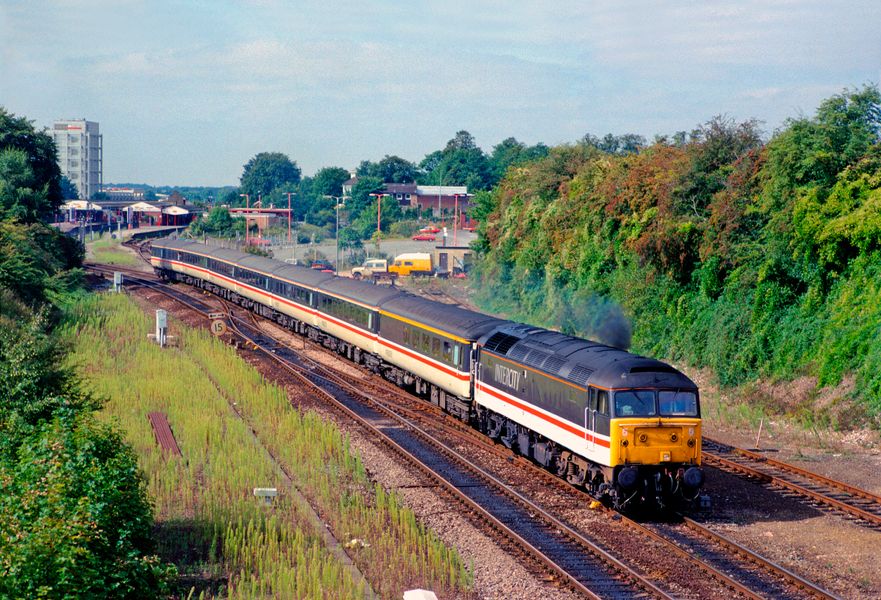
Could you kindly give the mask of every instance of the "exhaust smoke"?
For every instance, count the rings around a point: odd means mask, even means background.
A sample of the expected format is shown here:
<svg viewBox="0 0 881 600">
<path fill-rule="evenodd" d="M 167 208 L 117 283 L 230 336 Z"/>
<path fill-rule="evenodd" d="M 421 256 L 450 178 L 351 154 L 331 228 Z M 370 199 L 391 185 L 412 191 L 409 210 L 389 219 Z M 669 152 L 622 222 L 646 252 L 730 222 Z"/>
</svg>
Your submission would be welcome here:
<svg viewBox="0 0 881 600">
<path fill-rule="evenodd" d="M 611 299 L 588 292 L 576 292 L 562 306 L 559 321 L 560 329 L 565 333 L 594 340 L 627 351 L 631 347 L 632 329 L 632 324 L 619 305 Z"/>
</svg>

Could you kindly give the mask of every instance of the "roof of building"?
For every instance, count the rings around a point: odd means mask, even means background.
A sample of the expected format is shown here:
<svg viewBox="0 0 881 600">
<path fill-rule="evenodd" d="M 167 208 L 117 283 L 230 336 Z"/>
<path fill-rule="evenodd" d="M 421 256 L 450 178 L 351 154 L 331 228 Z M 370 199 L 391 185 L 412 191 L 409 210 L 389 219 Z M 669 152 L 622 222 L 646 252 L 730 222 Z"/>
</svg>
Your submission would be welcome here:
<svg viewBox="0 0 881 600">
<path fill-rule="evenodd" d="M 414 183 L 386 183 L 384 187 L 387 192 L 392 193 L 415 193 L 418 186 Z"/>
<path fill-rule="evenodd" d="M 467 186 L 457 186 L 443 185 L 439 186 L 433 185 L 418 185 L 416 192 L 420 195 L 433 195 L 437 196 L 439 193 L 441 196 L 468 195 L 468 190 Z"/>
</svg>

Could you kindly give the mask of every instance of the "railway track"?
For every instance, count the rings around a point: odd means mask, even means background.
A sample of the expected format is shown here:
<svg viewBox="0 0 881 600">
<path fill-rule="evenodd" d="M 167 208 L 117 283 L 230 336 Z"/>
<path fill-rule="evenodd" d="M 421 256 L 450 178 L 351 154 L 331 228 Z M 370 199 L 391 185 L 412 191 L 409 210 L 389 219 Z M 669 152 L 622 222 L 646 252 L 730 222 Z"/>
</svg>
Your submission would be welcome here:
<svg viewBox="0 0 881 600">
<path fill-rule="evenodd" d="M 367 429 L 373 436 L 421 472 L 431 486 L 437 486 L 462 506 L 463 514 L 476 515 L 486 531 L 513 555 L 518 556 L 547 577 L 590 598 L 672 598 L 650 581 L 510 488 L 460 455 L 439 445 L 416 425 L 391 411 L 380 403 L 372 403 L 352 386 L 320 368 L 318 364 L 304 358 L 229 311 L 229 323 L 232 330 L 330 402 L 340 411 Z M 164 283 L 129 270 L 129 284 L 143 286 L 160 293 L 207 317 L 215 308 Z M 122 269 L 96 266 L 93 270 L 106 274 Z"/>
<path fill-rule="evenodd" d="M 719 586 L 745 598 L 831 598 L 835 596 L 773 562 L 690 519 L 684 518 L 678 523 L 645 525 L 625 517 L 622 521 L 640 537 L 649 537 L 662 546 L 662 550 L 699 569 L 708 579 L 716 582 Z M 407 394 L 392 384 L 377 378 L 366 385 L 378 392 L 393 395 L 393 401 L 386 400 L 364 393 L 365 379 L 352 380 L 352 376 L 323 364 L 300 357 L 308 366 L 311 375 L 339 385 L 372 404 L 380 406 L 386 415 L 406 414 L 404 423 L 430 436 L 436 449 L 440 444 L 442 452 L 457 452 L 456 447 L 478 445 L 493 452 L 511 455 L 498 445 L 432 406 Z M 575 503 L 589 503 L 592 499 L 584 493 L 571 487 L 522 458 L 520 464 L 529 469 L 532 477 L 540 479 L 543 486 L 552 485 L 569 493 Z M 534 495 L 514 491 L 517 496 L 526 501 L 530 511 L 539 514 L 548 514 L 549 510 L 528 500 Z M 247 328 L 258 328 L 257 335 L 270 337 L 254 314 L 248 310 Z M 439 418 L 445 421 L 444 426 L 432 433 L 427 432 L 436 426 Z M 621 516 L 608 511 L 606 515 L 611 524 Z M 269 349 L 277 360 L 277 346 Z M 555 516 L 547 520 L 552 523 L 560 520 Z M 563 527 L 576 529 L 564 521 Z"/>
<path fill-rule="evenodd" d="M 372 436 L 416 468 L 462 507 L 464 514 L 476 515 L 483 526 L 509 553 L 526 559 L 566 586 L 589 598 L 672 598 L 651 581 L 546 511 L 459 452 L 449 447 L 415 422 L 401 415 L 386 402 L 363 392 L 327 367 L 294 352 L 268 335 L 255 323 L 230 315 L 231 328 L 294 375 L 315 389 L 345 414 L 370 432 Z"/>
<path fill-rule="evenodd" d="M 417 421 L 421 413 L 423 421 L 436 422 L 441 412 L 381 380 L 379 385 L 370 385 L 385 392 L 393 390 L 423 408 L 408 406 L 402 411 L 399 401 L 389 402 L 362 392 L 363 380 L 353 383 L 333 369 L 299 355 L 267 334 L 251 312 L 247 321 L 233 314 L 239 309 L 227 305 L 230 324 L 237 333 L 298 378 L 317 388 L 343 412 L 358 421 L 397 453 L 401 455 L 463 506 L 478 515 L 510 551 L 554 573 L 555 578 L 589 597 L 669 597 L 681 595 L 661 588 L 656 582 L 620 560 L 575 529 L 453 449 L 449 427 L 441 442 Z M 628 527 L 664 546 L 664 551 L 690 563 L 722 588 L 746 598 L 834 597 L 792 573 L 688 519 L 678 523 L 645 525 L 624 519 Z M 130 283 L 151 287 L 206 315 L 216 309 L 188 295 L 140 275 L 130 275 Z M 573 488 L 528 463 L 542 479 L 575 492 Z M 479 437 L 469 428 L 461 428 L 461 436 L 470 436 L 469 444 Z M 498 447 L 483 440 L 483 447 Z M 609 514 L 610 523 L 621 517 Z M 123 269 L 109 267 L 105 272 Z"/>
<path fill-rule="evenodd" d="M 860 524 L 881 531 L 881 497 L 856 487 L 765 456 L 759 453 L 735 447 L 704 437 L 702 447 L 702 454 L 705 462 L 721 469 L 782 490 L 808 500 L 812 505 L 828 509 L 843 514 Z"/>
</svg>

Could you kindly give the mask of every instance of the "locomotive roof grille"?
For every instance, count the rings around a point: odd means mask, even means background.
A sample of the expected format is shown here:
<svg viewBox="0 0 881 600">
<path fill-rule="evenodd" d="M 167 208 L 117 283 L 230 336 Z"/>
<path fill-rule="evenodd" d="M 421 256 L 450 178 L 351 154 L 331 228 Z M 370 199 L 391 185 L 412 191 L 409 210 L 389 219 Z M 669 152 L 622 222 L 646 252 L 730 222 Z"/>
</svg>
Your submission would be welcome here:
<svg viewBox="0 0 881 600">
<path fill-rule="evenodd" d="M 524 360 L 527 365 L 542 369 L 544 362 L 551 356 L 549 353 L 536 349 L 534 349 L 529 351 Z"/>
<path fill-rule="evenodd" d="M 594 370 L 582 365 L 576 365 L 571 371 L 568 377 L 571 381 L 578 383 L 582 385 L 586 385 Z"/>
<path fill-rule="evenodd" d="M 552 373 L 559 374 L 561 369 L 565 365 L 567 361 L 557 356 L 551 356 L 546 359 L 544 364 L 543 369 L 547 371 Z"/>
<path fill-rule="evenodd" d="M 505 354 L 521 339 L 515 336 L 512 336 L 502 332 L 497 332 L 490 337 L 485 344 L 484 347 L 489 350 L 501 354 Z"/>
<path fill-rule="evenodd" d="M 530 351 L 530 349 L 524 345 L 518 345 L 510 351 L 510 357 L 517 360 L 521 360 L 525 359 L 527 355 Z"/>
</svg>

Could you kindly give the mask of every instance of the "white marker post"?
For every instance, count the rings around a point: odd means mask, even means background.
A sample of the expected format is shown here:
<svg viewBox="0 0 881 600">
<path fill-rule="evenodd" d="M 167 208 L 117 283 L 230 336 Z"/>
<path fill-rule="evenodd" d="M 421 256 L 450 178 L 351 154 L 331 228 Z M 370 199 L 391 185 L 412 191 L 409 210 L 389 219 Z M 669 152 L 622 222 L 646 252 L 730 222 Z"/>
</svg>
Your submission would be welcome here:
<svg viewBox="0 0 881 600">
<path fill-rule="evenodd" d="M 272 499 L 278 495 L 277 488 L 253 488 L 253 494 L 255 497 L 262 498 L 266 504 L 272 504 Z"/>
<path fill-rule="evenodd" d="M 156 309 L 156 329 L 155 334 L 157 343 L 159 343 L 160 347 L 165 347 L 167 340 L 167 312 L 162 309 Z"/>
</svg>

